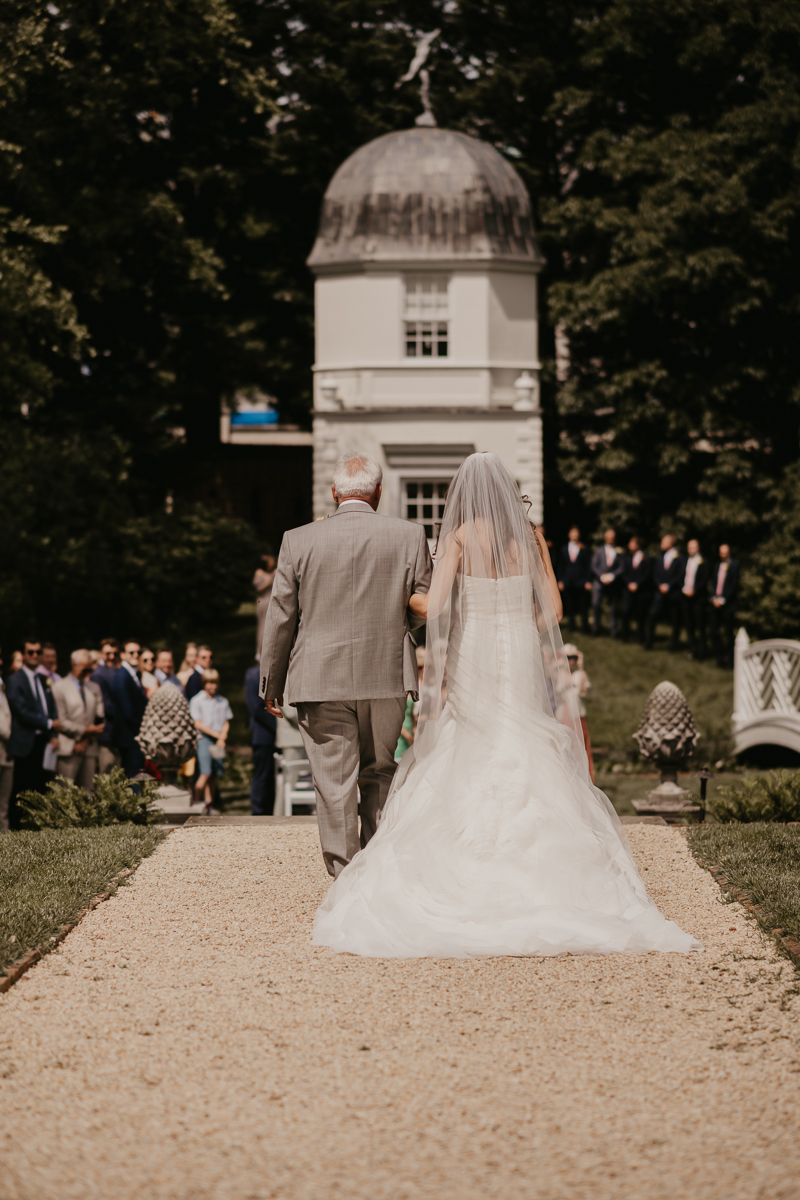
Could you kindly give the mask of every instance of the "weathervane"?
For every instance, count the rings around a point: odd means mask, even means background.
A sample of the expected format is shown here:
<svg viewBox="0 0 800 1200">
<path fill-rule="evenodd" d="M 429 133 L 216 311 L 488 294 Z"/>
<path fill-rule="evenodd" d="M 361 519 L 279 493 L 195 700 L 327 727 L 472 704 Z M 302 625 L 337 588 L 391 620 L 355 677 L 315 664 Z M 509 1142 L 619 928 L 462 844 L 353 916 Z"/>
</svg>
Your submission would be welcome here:
<svg viewBox="0 0 800 1200">
<path fill-rule="evenodd" d="M 423 127 L 435 127 L 437 123 L 430 104 L 429 79 L 429 72 L 424 66 L 428 58 L 432 43 L 441 31 L 437 29 L 423 35 L 415 42 L 415 55 L 407 72 L 394 86 L 398 89 L 403 83 L 411 81 L 419 72 L 421 83 L 420 93 L 424 111 L 415 119 L 415 125 Z"/>
</svg>

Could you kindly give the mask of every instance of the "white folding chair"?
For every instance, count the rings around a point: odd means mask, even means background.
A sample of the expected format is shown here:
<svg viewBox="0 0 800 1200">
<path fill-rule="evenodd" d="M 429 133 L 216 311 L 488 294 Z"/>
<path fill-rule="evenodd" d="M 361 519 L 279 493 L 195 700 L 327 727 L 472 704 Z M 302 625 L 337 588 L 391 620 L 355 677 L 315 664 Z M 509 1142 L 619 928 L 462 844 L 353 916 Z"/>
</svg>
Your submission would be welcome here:
<svg viewBox="0 0 800 1200">
<path fill-rule="evenodd" d="M 283 754 L 277 753 L 275 757 L 276 785 L 275 815 L 293 816 L 295 805 L 311 806 L 312 813 L 316 811 L 315 793 L 310 765 L 307 759 L 286 759 Z"/>
</svg>

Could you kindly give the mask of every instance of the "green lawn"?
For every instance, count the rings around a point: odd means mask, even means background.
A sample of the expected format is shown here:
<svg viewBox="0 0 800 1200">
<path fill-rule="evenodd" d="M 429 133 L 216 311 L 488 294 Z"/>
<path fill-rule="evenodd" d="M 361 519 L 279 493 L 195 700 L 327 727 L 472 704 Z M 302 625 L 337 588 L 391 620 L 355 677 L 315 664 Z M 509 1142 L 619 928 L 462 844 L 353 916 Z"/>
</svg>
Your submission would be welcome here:
<svg viewBox="0 0 800 1200">
<path fill-rule="evenodd" d="M 573 641 L 584 654 L 584 665 L 593 687 L 586 700 L 588 725 L 593 746 L 609 750 L 611 761 L 620 761 L 637 746 L 631 737 L 638 726 L 646 700 L 656 685 L 665 680 L 673 682 L 684 692 L 701 736 L 695 756 L 698 766 L 731 759 L 731 717 L 733 706 L 733 672 L 723 671 L 708 661 L 700 663 L 689 660 L 684 649 L 673 655 L 661 648 L 646 652 L 637 644 L 625 644 L 607 637 L 592 638 L 563 630 L 564 641 Z"/>
<path fill-rule="evenodd" d="M 762 907 L 765 915 L 760 921 L 769 931 L 779 928 L 794 938 L 800 938 L 800 826 L 776 824 L 753 823 L 749 824 L 718 824 L 690 827 L 687 832 L 690 847 L 702 865 L 719 867 L 734 886 L 746 892 L 752 901 Z"/>
<path fill-rule="evenodd" d="M 30 949 L 48 950 L 62 925 L 71 923 L 87 902 L 104 891 L 121 870 L 134 867 L 154 850 L 165 835 L 156 828 L 130 825 L 118 825 L 101 828 L 6 833 L 0 836 L 0 972 L 4 970 Z"/>
</svg>

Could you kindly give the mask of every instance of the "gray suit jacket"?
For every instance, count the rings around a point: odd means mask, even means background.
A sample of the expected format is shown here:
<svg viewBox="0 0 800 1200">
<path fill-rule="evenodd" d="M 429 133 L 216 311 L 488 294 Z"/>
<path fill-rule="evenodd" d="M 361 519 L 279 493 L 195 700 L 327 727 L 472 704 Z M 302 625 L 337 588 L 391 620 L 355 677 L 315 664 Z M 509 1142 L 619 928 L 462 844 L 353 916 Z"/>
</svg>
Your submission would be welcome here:
<svg viewBox="0 0 800 1200">
<path fill-rule="evenodd" d="M 101 690 L 97 684 L 90 682 L 84 683 L 84 695 L 86 702 L 84 706 L 79 691 L 70 677 L 66 676 L 54 684 L 52 688 L 62 728 L 58 735 L 59 743 L 57 752 L 59 756 L 70 756 L 74 751 L 75 743 L 82 738 L 85 730 L 89 725 L 102 723 L 104 719 L 104 709 Z M 86 757 L 97 757 L 99 753 L 97 735 L 91 735 L 86 753 Z"/>
<path fill-rule="evenodd" d="M 285 694 L 289 704 L 316 701 L 378 699 L 417 693 L 419 679 L 409 629 L 422 623 L 408 612 L 408 602 L 413 592 L 428 593 L 432 566 L 424 529 L 407 521 L 378 515 L 365 503 L 340 509 L 329 518 L 288 531 L 283 538 L 262 644 L 260 696 L 271 699 Z"/>
</svg>

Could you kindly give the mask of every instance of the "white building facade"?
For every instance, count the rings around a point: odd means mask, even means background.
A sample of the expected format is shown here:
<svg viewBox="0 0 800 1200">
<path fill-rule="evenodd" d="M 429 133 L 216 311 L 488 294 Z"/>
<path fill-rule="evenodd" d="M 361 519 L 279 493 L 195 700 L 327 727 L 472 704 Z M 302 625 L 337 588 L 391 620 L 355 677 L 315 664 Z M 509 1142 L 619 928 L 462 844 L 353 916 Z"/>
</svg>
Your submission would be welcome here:
<svg viewBox="0 0 800 1200">
<path fill-rule="evenodd" d="M 330 488 L 333 463 L 346 450 L 367 450 L 384 467 L 384 512 L 424 524 L 429 537 L 434 537 L 447 485 L 464 457 L 474 451 L 496 451 L 532 504 L 531 518 L 542 521 L 542 454 L 538 348 L 537 275 L 543 263 L 535 237 L 528 194 L 513 167 L 490 145 L 462 134 L 435 128 L 417 128 L 383 136 L 357 150 L 337 171 L 325 195 L 319 234 L 308 263 L 315 274 L 316 360 L 314 370 L 314 516 L 321 517 L 333 510 Z"/>
</svg>

